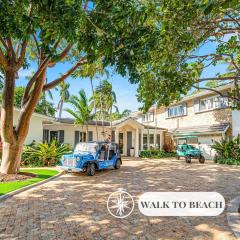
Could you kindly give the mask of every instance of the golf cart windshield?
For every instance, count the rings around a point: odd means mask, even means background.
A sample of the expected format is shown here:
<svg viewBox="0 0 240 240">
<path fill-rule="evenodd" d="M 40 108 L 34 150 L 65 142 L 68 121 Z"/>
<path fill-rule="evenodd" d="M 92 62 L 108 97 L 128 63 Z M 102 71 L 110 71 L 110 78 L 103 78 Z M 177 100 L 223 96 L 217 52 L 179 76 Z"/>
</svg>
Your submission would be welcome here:
<svg viewBox="0 0 240 240">
<path fill-rule="evenodd" d="M 89 153 L 96 154 L 96 153 L 98 149 L 98 144 L 96 143 L 78 143 L 75 148 L 74 153 L 75 154 L 85 154 Z"/>
</svg>

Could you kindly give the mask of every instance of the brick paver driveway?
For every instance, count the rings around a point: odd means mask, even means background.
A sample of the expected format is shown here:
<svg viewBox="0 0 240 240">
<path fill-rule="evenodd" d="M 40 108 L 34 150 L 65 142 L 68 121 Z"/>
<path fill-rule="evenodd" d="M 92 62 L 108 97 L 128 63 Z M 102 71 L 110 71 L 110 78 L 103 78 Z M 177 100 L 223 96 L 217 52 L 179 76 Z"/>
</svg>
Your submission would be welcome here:
<svg viewBox="0 0 240 240">
<path fill-rule="evenodd" d="M 109 194 L 121 187 L 125 189 L 134 196 L 136 200 L 139 195 L 147 191 L 217 191 L 223 195 L 227 202 L 240 194 L 240 168 L 217 165 L 210 163 L 202 165 L 195 162 L 189 166 L 182 161 L 169 160 L 125 160 L 120 170 L 110 170 L 99 172 L 93 177 L 88 177 L 83 174 L 65 174 L 50 182 L 31 190 L 26 191 L 0 203 L 0 239 L 62 239 L 66 240 L 73 239 L 189 239 L 194 240 L 213 239 L 230 240 L 235 238 L 227 222 L 226 213 L 216 217 L 156 217 L 152 218 L 143 216 L 136 207 L 132 214 L 128 218 L 120 220 L 113 217 L 107 212 L 106 203 Z"/>
</svg>

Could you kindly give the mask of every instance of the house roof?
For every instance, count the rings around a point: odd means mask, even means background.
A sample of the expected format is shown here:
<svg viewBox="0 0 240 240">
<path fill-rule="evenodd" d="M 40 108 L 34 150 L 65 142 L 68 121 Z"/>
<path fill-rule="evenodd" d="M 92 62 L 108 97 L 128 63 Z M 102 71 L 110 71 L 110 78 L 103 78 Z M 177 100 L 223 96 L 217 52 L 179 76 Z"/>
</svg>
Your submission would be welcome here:
<svg viewBox="0 0 240 240">
<path fill-rule="evenodd" d="M 104 126 L 110 126 L 110 122 L 108 121 L 102 121 L 104 122 L 97 120 L 98 121 L 93 120 L 89 120 L 91 121 L 88 121 L 88 125 L 96 125 L 96 122 L 98 126 L 102 126 L 102 122 Z M 55 121 L 59 123 L 74 124 L 74 119 L 72 118 L 57 118 Z"/>
<path fill-rule="evenodd" d="M 183 136 L 194 135 L 198 135 L 210 133 L 222 133 L 226 132 L 229 127 L 229 124 L 227 123 L 222 123 L 220 124 L 210 125 L 206 125 L 190 127 L 181 128 L 171 129 L 170 128 L 169 133 L 173 135 L 174 136 Z"/>
<path fill-rule="evenodd" d="M 55 119 L 56 118 L 47 115 L 34 112 L 33 112 L 32 116 L 38 117 L 43 119 L 47 121 L 51 121 Z M 16 107 L 14 107 L 14 111 L 19 112 L 21 112 L 21 109 Z"/>
<path fill-rule="evenodd" d="M 147 129 L 154 129 L 165 130 L 167 129 L 148 125 L 143 124 L 137 121 L 137 119 L 133 117 L 129 116 L 130 117 L 126 117 L 115 121 L 113 121 L 113 126 L 117 126 L 117 125 L 121 124 L 130 120 L 137 122 L 135 123 Z"/>
<path fill-rule="evenodd" d="M 204 90 L 197 93 L 190 95 L 183 96 L 179 101 L 176 101 L 169 105 L 172 106 L 177 105 L 177 104 L 188 101 L 194 99 L 200 98 L 211 94 L 214 95 L 218 95 L 218 94 L 212 91 L 208 90 Z M 224 91 L 232 87 L 234 85 L 231 83 L 229 83 L 222 86 L 215 88 L 218 91 Z M 136 111 L 131 114 L 132 117 L 136 117 L 142 114 L 142 111 Z M 153 106 L 149 108 L 149 112 L 150 112 L 155 110 L 155 106 Z"/>
</svg>

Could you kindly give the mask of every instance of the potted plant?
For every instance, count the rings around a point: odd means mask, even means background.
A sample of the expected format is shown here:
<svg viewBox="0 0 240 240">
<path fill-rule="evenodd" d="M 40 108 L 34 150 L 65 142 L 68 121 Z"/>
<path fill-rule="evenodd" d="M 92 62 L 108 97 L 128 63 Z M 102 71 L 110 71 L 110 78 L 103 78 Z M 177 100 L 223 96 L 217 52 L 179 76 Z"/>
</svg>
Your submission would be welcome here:
<svg viewBox="0 0 240 240">
<path fill-rule="evenodd" d="M 135 153 L 135 151 L 134 147 L 131 147 L 130 150 L 130 156 L 133 157 L 134 157 Z"/>
</svg>

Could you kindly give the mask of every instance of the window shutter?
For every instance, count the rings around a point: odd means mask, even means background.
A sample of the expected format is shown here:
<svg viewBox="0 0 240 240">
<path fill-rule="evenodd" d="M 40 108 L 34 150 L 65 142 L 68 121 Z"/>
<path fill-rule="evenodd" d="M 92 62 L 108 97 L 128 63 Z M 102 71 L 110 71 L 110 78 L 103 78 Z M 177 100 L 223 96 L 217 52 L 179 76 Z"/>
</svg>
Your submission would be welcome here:
<svg viewBox="0 0 240 240">
<path fill-rule="evenodd" d="M 92 131 L 88 131 L 88 141 L 93 141 L 93 132 Z"/>
<path fill-rule="evenodd" d="M 60 130 L 59 133 L 59 141 L 60 143 L 64 143 L 64 130 Z"/>
<path fill-rule="evenodd" d="M 79 131 L 75 131 L 74 145 L 75 145 L 76 147 L 77 143 L 79 143 Z"/>
<path fill-rule="evenodd" d="M 194 103 L 194 112 L 196 113 L 200 111 L 200 109 L 199 100 L 195 100 Z"/>
</svg>

